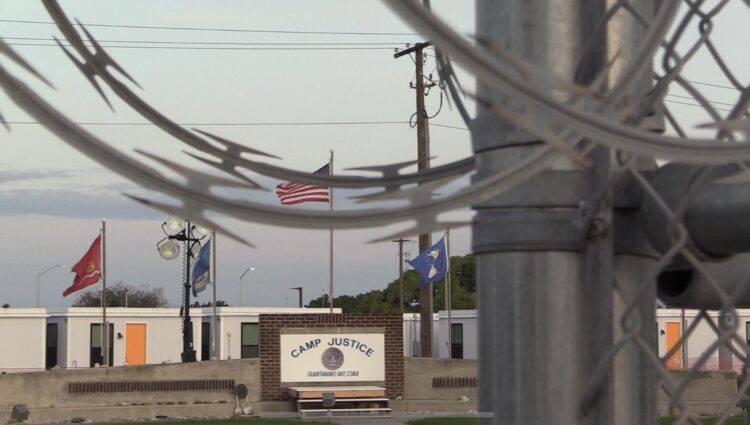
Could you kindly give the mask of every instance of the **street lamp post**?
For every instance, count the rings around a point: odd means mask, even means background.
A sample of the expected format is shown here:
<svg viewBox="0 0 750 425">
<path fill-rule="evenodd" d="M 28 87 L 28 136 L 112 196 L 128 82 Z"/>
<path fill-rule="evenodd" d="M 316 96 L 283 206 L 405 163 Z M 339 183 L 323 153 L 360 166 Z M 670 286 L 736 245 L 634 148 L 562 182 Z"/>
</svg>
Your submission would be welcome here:
<svg viewBox="0 0 750 425">
<path fill-rule="evenodd" d="M 289 289 L 296 290 L 299 292 L 299 307 L 302 308 L 303 306 L 303 287 L 299 286 L 301 287 L 293 287 Z"/>
<path fill-rule="evenodd" d="M 180 247 L 175 241 L 184 242 L 184 272 L 182 317 L 183 351 L 181 356 L 182 362 L 196 362 L 196 351 L 194 350 L 192 322 L 190 318 L 190 296 L 191 274 L 191 259 L 196 258 L 200 248 L 200 242 L 210 231 L 204 227 L 191 224 L 190 220 L 185 220 L 171 216 L 161 225 L 166 237 L 157 243 L 157 248 L 162 258 L 170 261 L 179 255 Z M 174 233 L 168 233 L 167 229 Z"/>
<path fill-rule="evenodd" d="M 58 264 L 52 266 L 41 272 L 37 274 L 36 300 L 36 307 L 39 308 L 40 306 L 40 284 L 41 276 L 54 269 L 59 267 L 64 268 L 68 266 L 62 264 Z"/>
<path fill-rule="evenodd" d="M 242 279 L 248 272 L 256 270 L 255 269 L 254 267 L 249 267 L 240 275 L 238 283 L 238 306 L 241 307 L 242 305 Z"/>
</svg>

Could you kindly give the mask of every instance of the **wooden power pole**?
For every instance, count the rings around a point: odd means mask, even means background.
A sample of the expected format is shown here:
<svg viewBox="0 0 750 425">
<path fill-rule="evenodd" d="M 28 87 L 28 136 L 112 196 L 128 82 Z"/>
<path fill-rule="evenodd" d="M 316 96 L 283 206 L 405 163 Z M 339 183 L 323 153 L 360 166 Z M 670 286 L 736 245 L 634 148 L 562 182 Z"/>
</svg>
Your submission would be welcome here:
<svg viewBox="0 0 750 425">
<path fill-rule="evenodd" d="M 418 43 L 411 47 L 393 54 L 395 59 L 415 52 L 416 78 L 416 83 L 411 86 L 416 90 L 416 112 L 418 171 L 429 169 L 429 136 L 428 117 L 426 113 L 424 100 L 425 94 L 425 89 L 423 65 L 423 49 L 433 42 Z M 420 285 L 420 357 L 432 357 L 432 285 Z M 419 234 L 419 253 L 431 246 L 430 234 Z"/>
</svg>

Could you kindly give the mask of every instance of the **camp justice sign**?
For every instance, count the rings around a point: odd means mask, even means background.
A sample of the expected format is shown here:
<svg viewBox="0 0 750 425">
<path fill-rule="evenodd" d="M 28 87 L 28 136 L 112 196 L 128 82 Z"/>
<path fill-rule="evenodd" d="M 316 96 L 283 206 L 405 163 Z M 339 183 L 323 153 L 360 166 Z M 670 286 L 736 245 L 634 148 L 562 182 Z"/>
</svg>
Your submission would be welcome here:
<svg viewBox="0 0 750 425">
<path fill-rule="evenodd" d="M 385 381 L 385 371 L 384 334 L 380 333 L 360 334 L 313 334 L 280 334 L 280 356 L 281 382 L 336 382 L 359 381 Z"/>
</svg>

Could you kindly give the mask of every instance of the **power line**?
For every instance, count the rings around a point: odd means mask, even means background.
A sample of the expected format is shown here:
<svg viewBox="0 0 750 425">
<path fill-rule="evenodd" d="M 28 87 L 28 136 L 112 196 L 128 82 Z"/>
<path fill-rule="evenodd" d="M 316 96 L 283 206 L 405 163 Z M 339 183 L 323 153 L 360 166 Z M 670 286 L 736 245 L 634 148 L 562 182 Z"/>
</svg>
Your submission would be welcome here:
<svg viewBox="0 0 750 425">
<path fill-rule="evenodd" d="M 702 105 L 685 102 L 676 101 L 672 100 L 665 99 L 664 102 L 668 102 L 670 103 L 683 105 L 697 107 L 703 109 L 704 109 Z M 720 111 L 727 112 L 731 112 L 731 110 L 730 109 L 718 108 L 714 108 L 715 110 Z"/>
<path fill-rule="evenodd" d="M 695 84 L 710 86 L 720 88 L 735 90 L 739 90 L 736 87 L 723 85 L 712 83 L 700 82 L 698 81 L 684 80 L 690 83 Z"/>
<path fill-rule="evenodd" d="M 468 128 L 456 126 L 447 125 L 434 123 L 431 122 L 430 125 L 433 126 L 446 128 L 459 130 L 470 131 Z"/>
<path fill-rule="evenodd" d="M 381 32 L 354 32 L 332 31 L 312 31 L 290 30 L 241 29 L 233 28 L 186 27 L 151 26 L 141 25 L 128 25 L 85 23 L 85 27 L 125 28 L 130 29 L 174 30 L 187 31 L 237 32 L 248 33 L 296 34 L 335 35 L 353 35 L 372 36 L 376 35 L 389 36 L 419 36 L 419 34 L 413 33 Z M 4 19 L 0 19 L 0 22 L 28 24 L 51 25 L 57 25 L 53 22 L 43 21 Z"/>
<path fill-rule="evenodd" d="M 207 122 L 185 123 L 176 123 L 182 126 L 275 126 L 279 127 L 288 126 L 340 126 L 363 125 L 408 125 L 408 121 L 325 121 L 323 122 L 222 122 Z M 148 122 L 75 122 L 74 124 L 81 126 L 130 126 L 134 127 L 145 126 L 154 126 L 155 124 Z M 5 121 L 9 125 L 42 125 L 37 121 Z M 436 124 L 432 123 L 430 125 L 447 128 L 468 131 L 468 129 L 455 126 Z"/>
<path fill-rule="evenodd" d="M 302 42 L 298 43 L 284 42 L 217 42 L 195 41 L 168 41 L 146 40 L 96 40 L 100 43 L 120 43 L 143 44 L 189 45 L 238 45 L 281 46 L 366 46 L 383 45 L 392 46 L 400 44 L 407 44 L 404 42 L 346 42 L 324 43 L 316 43 Z M 4 40 L 37 41 L 51 42 L 51 39 L 47 37 L 3 37 Z M 84 42 L 88 42 L 86 39 Z"/>
<path fill-rule="evenodd" d="M 176 123 L 182 126 L 323 126 L 346 125 L 380 125 L 409 124 L 405 121 L 350 121 L 346 122 L 206 122 Z M 75 122 L 74 124 L 82 126 L 155 126 L 150 122 Z M 6 123 L 12 125 L 38 125 L 42 123 L 35 121 L 7 121 Z"/>
<path fill-rule="evenodd" d="M 694 97 L 671 94 L 668 93 L 667 96 L 690 100 L 697 101 Z M 707 102 L 715 104 L 730 106 L 735 106 L 734 104 L 725 102 L 715 101 L 708 99 L 706 99 Z"/>
<path fill-rule="evenodd" d="M 168 50 L 214 50 L 237 51 L 281 51 L 285 50 L 300 51 L 308 50 L 313 51 L 340 50 L 385 50 L 392 51 L 393 47 L 212 47 L 190 46 L 137 46 L 115 45 L 102 46 L 111 49 L 145 49 Z M 56 44 L 22 43 L 6 43 L 7 45 L 12 46 L 45 47 L 60 47 Z M 71 46 L 67 44 L 63 45 L 67 47 Z"/>
</svg>

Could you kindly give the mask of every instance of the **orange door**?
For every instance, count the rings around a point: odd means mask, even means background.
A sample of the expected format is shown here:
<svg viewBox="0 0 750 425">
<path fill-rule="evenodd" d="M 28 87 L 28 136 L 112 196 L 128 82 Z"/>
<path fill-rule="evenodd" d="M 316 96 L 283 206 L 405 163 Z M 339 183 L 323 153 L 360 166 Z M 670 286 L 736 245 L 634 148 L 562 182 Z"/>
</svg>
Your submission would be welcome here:
<svg viewBox="0 0 750 425">
<path fill-rule="evenodd" d="M 125 324 L 125 365 L 144 365 L 146 362 L 146 324 Z"/>
<path fill-rule="evenodd" d="M 680 337 L 680 322 L 666 322 L 666 347 L 668 353 L 677 343 Z M 682 368 L 681 350 L 678 349 L 667 361 L 667 366 L 670 368 Z"/>
</svg>

